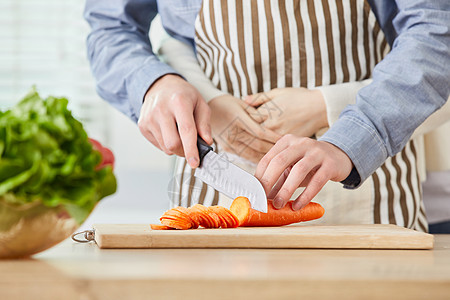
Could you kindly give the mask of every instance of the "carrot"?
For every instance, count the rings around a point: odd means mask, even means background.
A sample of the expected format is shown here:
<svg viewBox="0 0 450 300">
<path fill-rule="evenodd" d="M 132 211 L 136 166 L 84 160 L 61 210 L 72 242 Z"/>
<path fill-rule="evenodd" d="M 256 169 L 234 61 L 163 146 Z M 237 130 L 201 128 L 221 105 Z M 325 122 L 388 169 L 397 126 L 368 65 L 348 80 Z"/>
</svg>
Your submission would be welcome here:
<svg viewBox="0 0 450 300">
<path fill-rule="evenodd" d="M 151 224 L 151 228 L 155 230 L 176 229 L 195 229 L 201 226 L 205 228 L 235 228 L 239 226 L 253 227 L 274 226 L 280 226 L 317 219 L 323 216 L 324 210 L 320 204 L 311 202 L 301 210 L 297 211 L 292 211 L 292 201 L 287 204 L 284 208 L 278 210 L 273 207 L 271 200 L 268 200 L 268 213 L 262 213 L 251 208 L 250 201 L 244 197 L 237 197 L 232 204 L 230 210 L 224 207 L 218 206 L 206 207 L 200 204 L 197 204 L 189 208 L 180 207 L 176 207 L 165 212 L 160 219 L 162 225 Z"/>
<path fill-rule="evenodd" d="M 150 224 L 151 229 L 154 230 L 166 230 L 173 229 L 172 227 L 164 226 L 166 225 L 154 224 Z"/>
<path fill-rule="evenodd" d="M 296 211 L 291 210 L 293 201 L 290 201 L 283 209 L 275 209 L 272 204 L 272 200 L 268 200 L 268 213 L 263 213 L 251 208 L 250 201 L 244 197 L 238 197 L 233 202 L 229 210 L 239 219 L 239 226 L 246 227 L 280 226 L 317 219 L 323 216 L 324 212 L 324 208 L 320 204 L 312 202 L 300 210 Z"/>
</svg>

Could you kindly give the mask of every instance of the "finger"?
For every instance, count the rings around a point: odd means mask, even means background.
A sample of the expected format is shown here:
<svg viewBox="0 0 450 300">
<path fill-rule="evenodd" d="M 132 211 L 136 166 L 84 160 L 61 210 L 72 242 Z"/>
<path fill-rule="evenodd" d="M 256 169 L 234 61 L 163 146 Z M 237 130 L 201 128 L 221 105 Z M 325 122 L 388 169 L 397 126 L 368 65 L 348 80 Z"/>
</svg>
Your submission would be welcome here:
<svg viewBox="0 0 450 300">
<path fill-rule="evenodd" d="M 172 154 L 174 153 L 167 149 L 167 148 L 165 144 L 164 139 L 161 132 L 161 125 L 155 125 L 154 127 L 153 125 L 153 130 L 151 132 L 154 137 L 157 141 L 160 146 L 161 149 L 168 155 L 174 155 Z"/>
<path fill-rule="evenodd" d="M 179 133 L 182 143 L 185 156 L 190 167 L 194 168 L 198 167 L 199 163 L 199 156 L 197 146 L 197 132 L 193 111 L 188 108 L 184 103 L 180 102 L 177 108 L 175 111 L 175 115 Z"/>
<path fill-rule="evenodd" d="M 246 104 L 251 105 L 249 106 L 257 107 L 267 102 L 272 100 L 271 94 L 270 91 L 268 92 L 264 92 L 251 95 L 244 97 L 244 100 Z"/>
<path fill-rule="evenodd" d="M 297 198 L 292 205 L 293 210 L 299 210 L 305 206 L 315 197 L 328 181 L 331 177 L 330 174 L 326 168 L 322 167 L 314 174 L 309 183 L 303 192 Z"/>
<path fill-rule="evenodd" d="M 198 101 L 198 105 L 196 107 L 194 111 L 194 117 L 198 133 L 203 140 L 210 145 L 213 143 L 212 135 L 211 133 L 210 120 L 211 112 L 209 107 L 203 99 L 199 99 Z"/>
<path fill-rule="evenodd" d="M 146 129 L 141 129 L 140 127 L 141 134 L 156 147 L 161 150 L 163 151 L 163 150 L 159 144 L 156 139 L 150 131 Z"/>
<path fill-rule="evenodd" d="M 278 180 L 273 189 L 272 189 L 267 197 L 269 199 L 274 199 L 274 198 L 278 193 L 280 189 L 284 183 L 290 172 L 291 168 L 292 167 L 288 167 L 283 173 L 281 176 Z"/>
<path fill-rule="evenodd" d="M 249 117 L 243 120 L 243 121 L 248 127 L 247 131 L 249 131 L 253 136 L 257 136 L 259 139 L 263 139 L 274 144 L 281 138 L 281 135 L 267 128 L 262 127 L 262 126 Z"/>
<path fill-rule="evenodd" d="M 184 156 L 184 153 L 181 140 L 179 134 L 176 124 L 174 119 L 170 118 L 171 119 L 165 119 L 160 122 L 161 125 L 160 128 L 164 144 L 167 150 L 179 156 Z"/>
<path fill-rule="evenodd" d="M 275 208 L 280 208 L 284 207 L 289 200 L 308 174 L 315 168 L 316 168 L 320 161 L 316 156 L 306 156 L 297 162 L 292 168 L 291 172 L 275 197 L 273 204 Z"/>
<path fill-rule="evenodd" d="M 260 180 L 267 194 L 269 193 L 274 186 L 276 182 L 284 171 L 290 166 L 296 164 L 299 160 L 303 158 L 304 152 L 299 149 L 290 147 L 279 153 L 271 160 L 266 169 Z"/>
<path fill-rule="evenodd" d="M 244 103 L 243 102 L 244 108 L 245 110 L 250 117 L 256 122 L 260 124 L 266 120 L 267 120 L 268 116 L 264 110 L 260 111 L 254 108 L 253 106 L 247 105 Z"/>
<path fill-rule="evenodd" d="M 279 140 L 264 156 L 258 164 L 255 173 L 255 177 L 261 180 L 261 179 L 267 168 L 269 164 L 275 156 L 286 149 L 290 144 L 290 140 L 289 135 L 287 135 Z"/>
</svg>

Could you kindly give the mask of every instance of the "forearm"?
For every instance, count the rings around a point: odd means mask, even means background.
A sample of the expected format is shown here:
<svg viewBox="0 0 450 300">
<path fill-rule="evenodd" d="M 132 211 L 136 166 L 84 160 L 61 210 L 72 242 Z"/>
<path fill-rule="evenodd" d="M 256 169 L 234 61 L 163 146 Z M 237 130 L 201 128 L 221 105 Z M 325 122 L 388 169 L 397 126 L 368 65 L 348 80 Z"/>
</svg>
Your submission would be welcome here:
<svg viewBox="0 0 450 300">
<path fill-rule="evenodd" d="M 205 74 L 198 62 L 193 48 L 189 45 L 173 38 L 167 37 L 162 44 L 159 50 L 159 54 L 164 61 L 178 72 L 185 78 L 195 87 L 199 90 L 200 93 L 207 102 L 218 96 L 224 95 L 226 93 L 216 88 L 211 81 Z"/>
<path fill-rule="evenodd" d="M 101 97 L 116 107 L 135 121 L 138 119 L 145 93 L 155 80 L 168 73 L 176 73 L 173 69 L 158 60 L 152 51 L 151 45 L 148 37 L 148 33 L 151 21 L 157 13 L 156 0 L 129 0 L 125 1 L 113 0 L 87 0 L 84 15 L 92 30 L 87 39 L 87 45 L 88 57 L 91 64 L 91 68 L 97 83 L 97 91 Z"/>
<path fill-rule="evenodd" d="M 402 149 L 416 128 L 430 115 L 437 110 L 446 102 L 450 92 L 449 80 L 450 76 L 450 59 L 449 55 L 450 35 L 450 3 L 446 0 L 429 2 L 425 1 L 397 0 L 399 13 L 394 20 L 394 24 L 399 34 L 395 41 L 391 52 L 374 70 L 372 83 L 361 90 L 357 97 L 356 104 L 348 106 L 343 112 L 339 119 L 321 139 L 329 142 L 344 150 L 352 160 L 360 177 L 362 182 L 376 170 L 385 160 L 388 156 L 392 156 Z"/>
</svg>

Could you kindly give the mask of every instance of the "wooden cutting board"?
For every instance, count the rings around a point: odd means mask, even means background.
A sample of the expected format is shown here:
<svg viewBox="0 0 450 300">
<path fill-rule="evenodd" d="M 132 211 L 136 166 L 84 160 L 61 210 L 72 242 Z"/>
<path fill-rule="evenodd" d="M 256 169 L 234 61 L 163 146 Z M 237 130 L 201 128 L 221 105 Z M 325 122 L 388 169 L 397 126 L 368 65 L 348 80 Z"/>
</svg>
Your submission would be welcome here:
<svg viewBox="0 0 450 300">
<path fill-rule="evenodd" d="M 394 225 L 372 225 L 306 226 L 258 227 L 222 229 L 169 230 L 152 230 L 148 224 L 99 224 L 93 226 L 95 231 L 95 240 L 100 248 L 230 248 L 291 248 L 376 249 L 432 249 L 434 242 L 433 235 L 415 231 Z"/>
</svg>

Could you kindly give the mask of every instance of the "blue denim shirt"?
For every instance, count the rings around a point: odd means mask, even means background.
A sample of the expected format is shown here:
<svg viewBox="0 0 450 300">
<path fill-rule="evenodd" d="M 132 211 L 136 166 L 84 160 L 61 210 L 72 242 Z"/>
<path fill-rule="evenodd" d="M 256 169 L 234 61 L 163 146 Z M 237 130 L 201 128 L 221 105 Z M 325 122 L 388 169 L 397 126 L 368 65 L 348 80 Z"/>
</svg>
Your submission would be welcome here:
<svg viewBox="0 0 450 300">
<path fill-rule="evenodd" d="M 388 156 L 392 156 L 402 149 L 416 128 L 430 115 L 445 103 L 450 93 L 450 0 L 368 0 L 392 49 L 385 59 L 376 66 L 373 72 L 373 83 L 363 89 L 358 93 L 355 105 L 349 105 L 342 113 L 339 119 L 321 138 L 345 151 L 354 164 L 355 168 L 350 176 L 344 182 L 344 187 L 355 188 L 374 172 L 385 161 Z M 195 20 L 203 0 L 86 0 L 85 17 L 92 29 L 87 41 L 88 55 L 93 73 L 97 81 L 97 90 L 99 95 L 135 121 L 138 119 L 144 95 L 153 82 L 163 75 L 177 72 L 162 62 L 153 54 L 148 36 L 151 20 L 159 13 L 164 27 L 169 34 L 176 38 L 193 44 Z"/>
</svg>

